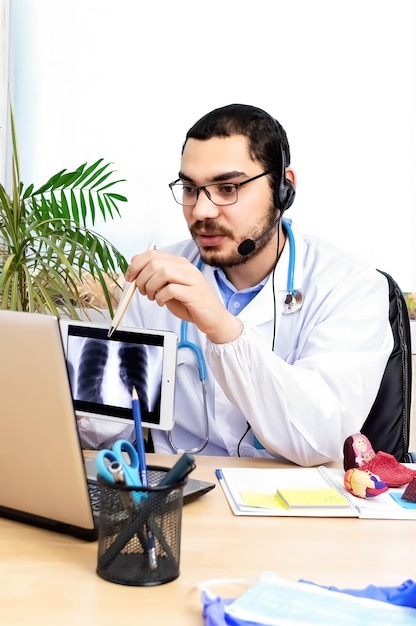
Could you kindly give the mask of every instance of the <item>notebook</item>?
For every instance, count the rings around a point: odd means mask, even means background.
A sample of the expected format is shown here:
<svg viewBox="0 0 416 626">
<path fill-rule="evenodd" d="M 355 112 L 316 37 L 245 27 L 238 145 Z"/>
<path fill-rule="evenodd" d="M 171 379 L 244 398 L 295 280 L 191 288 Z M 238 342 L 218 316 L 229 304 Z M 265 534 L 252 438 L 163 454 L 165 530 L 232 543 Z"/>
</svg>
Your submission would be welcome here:
<svg viewBox="0 0 416 626">
<path fill-rule="evenodd" d="M 0 516 L 75 536 L 90 541 L 97 539 L 98 512 L 94 511 L 82 451 L 78 434 L 59 322 L 55 316 L 11 311 L 0 311 L 0 343 L 1 347 L 0 378 Z M 184 492 L 185 503 L 213 488 L 214 484 L 189 479 Z"/>
<path fill-rule="evenodd" d="M 234 515 L 326 517 L 350 517 L 374 519 L 416 519 L 416 504 L 404 501 L 400 498 L 406 486 L 391 489 L 374 497 L 362 498 L 354 496 L 345 489 L 343 484 L 344 470 L 322 466 L 309 468 L 296 467 L 292 468 L 240 468 L 232 467 L 217 469 L 216 474 Z"/>
<path fill-rule="evenodd" d="M 173 429 L 175 377 L 177 358 L 177 334 L 171 331 L 124 328 L 119 328 L 108 338 L 109 324 L 61 319 L 60 324 L 75 410 L 78 417 L 84 416 L 128 423 L 132 423 L 131 392 L 133 385 L 138 392 L 143 426 L 166 430 Z"/>
</svg>

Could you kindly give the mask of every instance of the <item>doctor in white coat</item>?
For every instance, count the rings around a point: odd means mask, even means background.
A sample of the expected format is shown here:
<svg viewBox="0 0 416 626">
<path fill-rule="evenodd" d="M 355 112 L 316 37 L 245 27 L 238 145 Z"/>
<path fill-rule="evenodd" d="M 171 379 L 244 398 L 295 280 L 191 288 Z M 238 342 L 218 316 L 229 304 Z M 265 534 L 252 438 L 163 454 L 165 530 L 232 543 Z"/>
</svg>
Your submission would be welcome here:
<svg viewBox="0 0 416 626">
<path fill-rule="evenodd" d="M 387 281 L 376 269 L 323 242 L 299 233 L 284 214 L 294 201 L 296 180 L 290 164 L 290 154 L 286 134 L 281 125 L 265 111 L 248 105 L 229 105 L 206 114 L 188 131 L 183 148 L 178 179 L 170 185 L 175 201 L 180 204 L 192 238 L 163 250 L 149 250 L 132 258 L 125 280 L 136 282 L 137 290 L 123 320 L 122 325 L 174 330 L 180 338 L 186 321 L 187 339 L 201 349 L 207 376 L 202 386 L 195 354 L 190 348 L 179 349 L 175 403 L 175 426 L 171 433 L 155 430 L 152 434 L 156 452 L 192 451 L 200 454 L 283 457 L 303 467 L 341 459 L 344 439 L 360 430 L 376 397 L 393 342 L 388 315 L 389 305 Z"/>
</svg>

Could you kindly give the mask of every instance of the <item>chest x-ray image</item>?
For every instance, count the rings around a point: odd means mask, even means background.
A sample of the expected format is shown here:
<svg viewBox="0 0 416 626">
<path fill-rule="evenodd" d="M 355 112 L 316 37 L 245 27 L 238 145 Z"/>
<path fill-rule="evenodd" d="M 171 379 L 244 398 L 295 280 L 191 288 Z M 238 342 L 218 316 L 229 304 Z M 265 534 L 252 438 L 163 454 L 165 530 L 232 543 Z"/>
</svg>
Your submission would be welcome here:
<svg viewBox="0 0 416 626">
<path fill-rule="evenodd" d="M 73 399 L 77 408 L 104 417 L 126 417 L 131 409 L 132 389 L 136 388 L 139 398 L 143 420 L 148 419 L 150 414 L 158 410 L 161 386 L 161 347 L 98 338 L 71 336 L 68 342 L 67 361 Z M 105 415 L 101 407 L 107 407 L 109 416 Z"/>
<path fill-rule="evenodd" d="M 131 397 L 133 386 L 136 388 L 142 405 L 145 410 L 149 410 L 147 378 L 147 355 L 146 346 L 123 343 L 108 342 L 98 339 L 85 339 L 81 349 L 76 380 L 76 399 L 84 401 L 119 406 L 131 406 Z"/>
</svg>

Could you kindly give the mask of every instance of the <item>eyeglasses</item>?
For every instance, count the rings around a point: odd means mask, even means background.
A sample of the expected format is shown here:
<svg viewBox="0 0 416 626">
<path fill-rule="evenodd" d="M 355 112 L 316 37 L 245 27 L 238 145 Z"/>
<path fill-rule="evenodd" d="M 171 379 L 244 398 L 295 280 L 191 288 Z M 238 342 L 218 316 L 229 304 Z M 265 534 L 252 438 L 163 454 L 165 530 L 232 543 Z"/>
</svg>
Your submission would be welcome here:
<svg viewBox="0 0 416 626">
<path fill-rule="evenodd" d="M 238 189 L 244 185 L 271 173 L 271 171 L 266 171 L 240 183 L 220 182 L 202 186 L 193 185 L 181 182 L 179 179 L 169 184 L 171 190 L 175 201 L 182 206 L 192 206 L 196 204 L 201 190 L 203 190 L 210 201 L 218 206 L 227 206 L 237 203 L 238 199 Z"/>
</svg>

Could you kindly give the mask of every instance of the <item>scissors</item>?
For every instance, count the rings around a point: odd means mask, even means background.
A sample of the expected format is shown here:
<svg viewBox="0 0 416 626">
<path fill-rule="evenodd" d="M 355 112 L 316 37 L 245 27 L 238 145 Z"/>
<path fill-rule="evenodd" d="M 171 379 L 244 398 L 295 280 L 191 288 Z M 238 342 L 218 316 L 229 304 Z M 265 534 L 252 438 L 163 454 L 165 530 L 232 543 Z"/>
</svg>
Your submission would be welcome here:
<svg viewBox="0 0 416 626">
<path fill-rule="evenodd" d="M 101 450 L 97 453 L 96 460 L 97 473 L 109 483 L 123 483 L 130 487 L 141 487 L 142 483 L 139 474 L 139 458 L 136 449 L 128 440 L 122 439 L 115 442 L 112 449 L 105 449 Z M 146 494 L 137 492 L 130 492 L 135 502 L 140 501 Z"/>
</svg>

